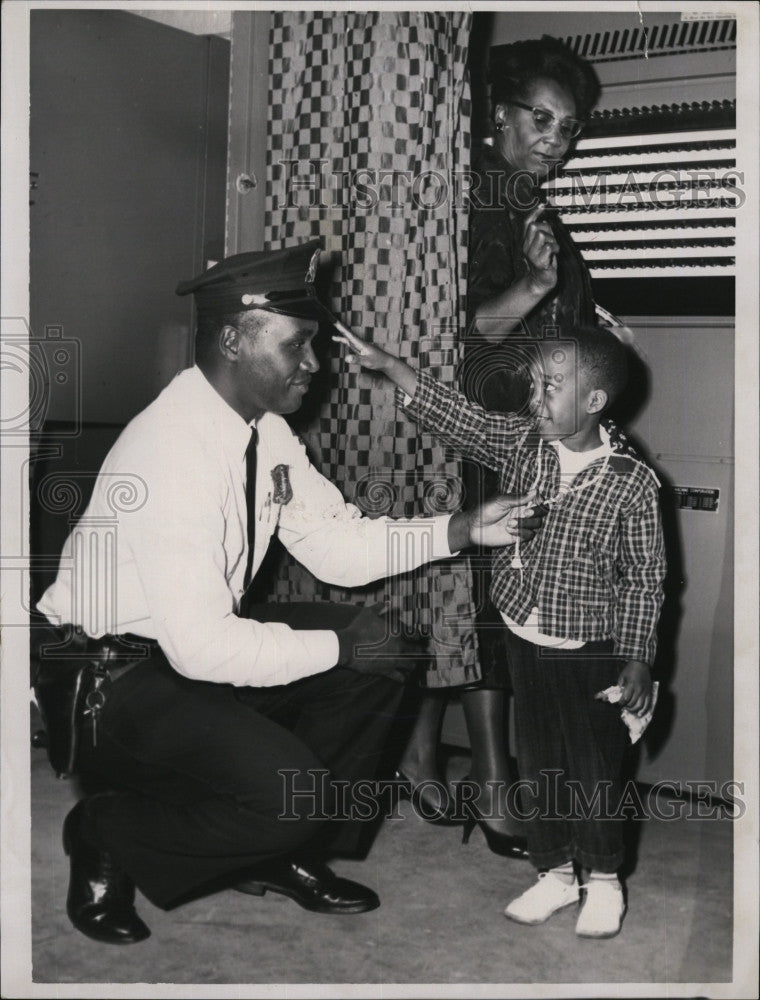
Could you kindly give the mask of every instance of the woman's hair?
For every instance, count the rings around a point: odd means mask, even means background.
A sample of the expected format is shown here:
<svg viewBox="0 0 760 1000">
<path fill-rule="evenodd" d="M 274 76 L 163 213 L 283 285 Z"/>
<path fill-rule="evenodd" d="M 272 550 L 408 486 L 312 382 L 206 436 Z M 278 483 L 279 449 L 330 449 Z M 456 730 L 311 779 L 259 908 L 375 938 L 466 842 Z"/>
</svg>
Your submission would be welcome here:
<svg viewBox="0 0 760 1000">
<path fill-rule="evenodd" d="M 571 95 L 575 103 L 577 116 L 585 118 L 597 102 L 601 91 L 600 82 L 592 65 L 574 53 L 565 43 L 545 34 L 540 40 L 519 41 L 492 53 L 489 69 L 492 107 L 513 99 L 525 99 L 532 84 L 540 78 L 553 80 Z"/>
</svg>

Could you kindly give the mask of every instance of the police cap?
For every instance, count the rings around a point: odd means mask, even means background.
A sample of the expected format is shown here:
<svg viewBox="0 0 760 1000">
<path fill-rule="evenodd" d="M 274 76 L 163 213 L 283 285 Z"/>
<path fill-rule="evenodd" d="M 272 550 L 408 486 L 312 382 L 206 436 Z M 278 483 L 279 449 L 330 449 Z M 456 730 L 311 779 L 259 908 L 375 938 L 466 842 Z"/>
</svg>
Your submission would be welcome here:
<svg viewBox="0 0 760 1000">
<path fill-rule="evenodd" d="M 180 283 L 175 291 L 179 295 L 194 294 L 199 315 L 220 316 L 256 309 L 260 309 L 284 315 L 334 323 L 334 317 L 326 307 L 318 300 L 314 285 L 321 243 L 318 239 L 298 246 L 274 251 L 262 251 L 242 253 L 225 258 L 194 279 Z"/>
</svg>

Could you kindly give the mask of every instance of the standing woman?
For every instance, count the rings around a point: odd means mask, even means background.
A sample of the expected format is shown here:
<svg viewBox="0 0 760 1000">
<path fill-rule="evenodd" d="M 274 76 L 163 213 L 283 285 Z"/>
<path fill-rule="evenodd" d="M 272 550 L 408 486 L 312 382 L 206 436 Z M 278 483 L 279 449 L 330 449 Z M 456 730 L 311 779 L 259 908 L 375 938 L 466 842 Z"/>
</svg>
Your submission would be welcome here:
<svg viewBox="0 0 760 1000">
<path fill-rule="evenodd" d="M 474 160 L 475 180 L 470 221 L 468 297 L 469 335 L 497 344 L 520 325 L 535 337 L 545 325 L 595 324 L 595 309 L 588 271 L 566 228 L 552 211 L 546 209 L 540 184 L 559 170 L 601 91 L 594 68 L 557 40 L 545 36 L 540 40 L 513 43 L 491 66 L 491 95 L 495 133 L 493 146 L 482 146 Z"/>
<path fill-rule="evenodd" d="M 459 388 L 489 410 L 520 411 L 527 405 L 530 383 L 527 375 L 525 338 L 538 337 L 546 326 L 596 325 L 595 308 L 587 269 L 565 226 L 547 205 L 539 186 L 560 167 L 600 94 L 600 85 L 593 67 L 558 40 L 544 35 L 540 40 L 520 41 L 502 50 L 490 66 L 491 100 L 495 133 L 492 147 L 484 144 L 474 156 L 468 263 L 468 336 Z M 509 686 L 503 623 L 488 599 L 490 570 L 482 569 L 474 575 L 482 680 L 460 690 L 472 752 L 471 778 L 482 790 L 474 814 L 493 851 L 510 856 L 527 857 L 517 822 L 506 813 L 506 791 L 510 783 L 504 716 Z M 420 715 L 401 764 L 401 774 L 415 783 L 438 777 L 437 748 L 444 700 L 432 693 L 424 698 Z M 496 478 L 472 467 L 464 472 L 472 504 L 479 494 L 496 492 Z"/>
</svg>

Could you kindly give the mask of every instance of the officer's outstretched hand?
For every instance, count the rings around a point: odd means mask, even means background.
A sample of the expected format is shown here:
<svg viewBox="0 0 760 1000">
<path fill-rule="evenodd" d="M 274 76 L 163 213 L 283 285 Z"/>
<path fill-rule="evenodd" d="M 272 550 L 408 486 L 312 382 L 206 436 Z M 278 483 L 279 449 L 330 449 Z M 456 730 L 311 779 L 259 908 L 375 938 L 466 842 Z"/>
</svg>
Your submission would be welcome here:
<svg viewBox="0 0 760 1000">
<path fill-rule="evenodd" d="M 338 665 L 351 668 L 360 672 L 382 674 L 396 680 L 404 680 L 406 675 L 414 670 L 420 661 L 421 650 L 412 642 L 392 633 L 386 605 L 380 603 L 362 608 L 347 626 L 337 631 L 340 650 Z"/>
<path fill-rule="evenodd" d="M 529 541 L 540 527 L 547 510 L 539 505 L 530 503 L 527 497 L 511 494 L 493 497 L 471 511 L 464 511 L 454 514 L 449 523 L 449 545 L 452 553 L 471 545 L 490 547 L 501 547 L 515 542 L 518 538 L 522 541 Z"/>
</svg>

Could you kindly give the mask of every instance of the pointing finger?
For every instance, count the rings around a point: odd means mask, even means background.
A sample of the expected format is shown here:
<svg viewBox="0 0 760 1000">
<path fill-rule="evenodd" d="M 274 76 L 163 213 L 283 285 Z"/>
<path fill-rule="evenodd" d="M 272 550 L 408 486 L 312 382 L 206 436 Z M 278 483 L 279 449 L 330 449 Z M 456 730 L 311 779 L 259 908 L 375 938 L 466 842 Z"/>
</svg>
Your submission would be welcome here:
<svg viewBox="0 0 760 1000">
<path fill-rule="evenodd" d="M 348 329 L 343 323 L 338 320 L 336 320 L 334 324 L 336 329 L 345 337 L 350 346 L 357 350 L 360 350 L 364 342 Z"/>
<path fill-rule="evenodd" d="M 336 318 L 334 321 L 334 325 L 337 330 L 341 333 L 349 337 L 353 336 L 352 335 L 351 331 L 339 320 Z"/>
</svg>

